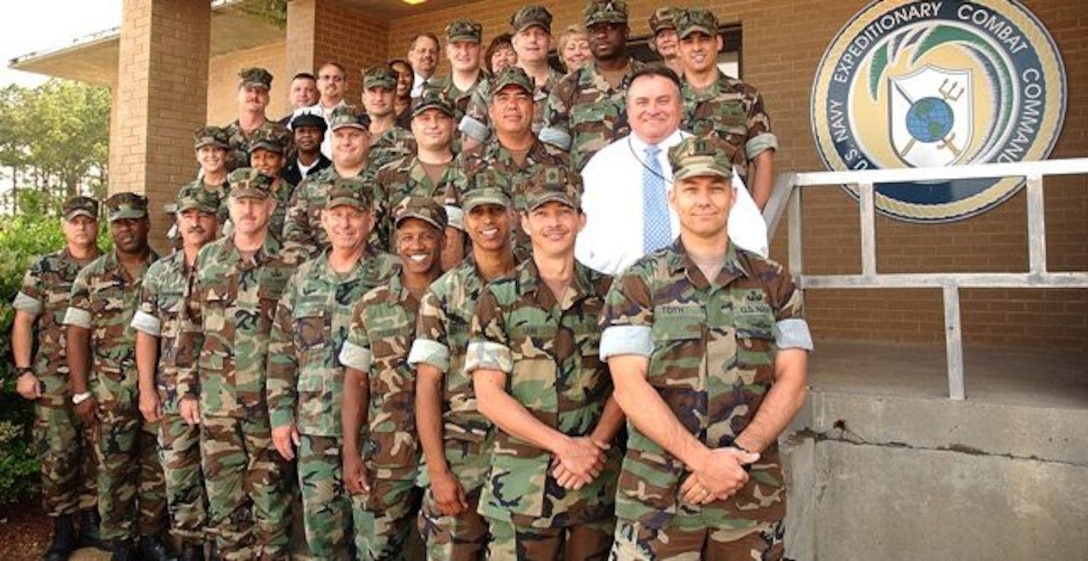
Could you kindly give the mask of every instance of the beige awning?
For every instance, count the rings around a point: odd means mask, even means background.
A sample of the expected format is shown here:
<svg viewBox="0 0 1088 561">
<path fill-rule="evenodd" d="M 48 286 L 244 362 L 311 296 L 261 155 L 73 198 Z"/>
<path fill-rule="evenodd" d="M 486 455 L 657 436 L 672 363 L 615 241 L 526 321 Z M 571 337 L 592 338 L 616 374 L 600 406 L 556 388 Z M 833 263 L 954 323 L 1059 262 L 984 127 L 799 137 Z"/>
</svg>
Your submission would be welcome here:
<svg viewBox="0 0 1088 561">
<path fill-rule="evenodd" d="M 9 67 L 13 69 L 94 84 L 112 86 L 117 81 L 120 38 L 120 28 L 112 28 L 74 41 L 71 45 L 16 57 L 9 62 Z M 272 22 L 254 16 L 239 8 L 238 2 L 222 2 L 212 7 L 210 56 L 214 56 L 252 48 L 285 40 L 285 31 Z"/>
</svg>

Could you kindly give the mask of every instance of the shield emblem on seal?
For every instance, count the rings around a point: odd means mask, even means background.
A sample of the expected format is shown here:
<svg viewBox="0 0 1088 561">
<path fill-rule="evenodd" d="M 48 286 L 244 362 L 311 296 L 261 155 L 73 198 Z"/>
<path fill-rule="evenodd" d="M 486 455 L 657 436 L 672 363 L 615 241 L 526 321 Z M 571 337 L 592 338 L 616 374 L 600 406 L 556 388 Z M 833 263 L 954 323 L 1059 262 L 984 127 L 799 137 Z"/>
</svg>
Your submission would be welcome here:
<svg viewBox="0 0 1088 561">
<path fill-rule="evenodd" d="M 962 163 L 973 136 L 973 102 L 971 70 L 947 70 L 929 64 L 911 73 L 889 78 L 888 84 L 889 114 L 892 147 L 900 160 L 910 167 L 938 167 Z"/>
</svg>

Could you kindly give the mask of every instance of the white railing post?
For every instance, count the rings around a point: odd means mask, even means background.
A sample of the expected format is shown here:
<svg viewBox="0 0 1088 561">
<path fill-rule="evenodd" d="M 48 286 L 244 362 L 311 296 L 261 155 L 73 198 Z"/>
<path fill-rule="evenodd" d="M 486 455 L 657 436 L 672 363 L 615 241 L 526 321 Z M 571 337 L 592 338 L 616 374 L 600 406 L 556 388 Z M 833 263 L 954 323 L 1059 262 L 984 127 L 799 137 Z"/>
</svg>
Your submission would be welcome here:
<svg viewBox="0 0 1088 561">
<path fill-rule="evenodd" d="M 1045 214 L 1043 188 L 1043 178 L 1039 175 L 1028 175 L 1027 180 L 1027 210 L 1029 257 L 1029 268 L 1031 273 L 1040 275 L 1046 273 L 1047 269 Z"/>
<path fill-rule="evenodd" d="M 953 285 L 946 285 L 943 289 L 946 347 L 947 373 L 948 377 L 949 397 L 954 400 L 965 400 L 965 393 L 964 372 L 960 310 L 959 288 Z"/>
<path fill-rule="evenodd" d="M 862 275 L 866 277 L 873 277 L 877 275 L 876 258 L 875 217 L 874 185 L 870 182 L 858 183 L 860 202 L 860 222 Z"/>
<path fill-rule="evenodd" d="M 788 223 L 789 245 L 788 266 L 791 274 L 798 279 L 803 272 L 803 246 L 802 223 L 802 189 L 791 184 L 791 190 L 788 208 Z"/>
</svg>

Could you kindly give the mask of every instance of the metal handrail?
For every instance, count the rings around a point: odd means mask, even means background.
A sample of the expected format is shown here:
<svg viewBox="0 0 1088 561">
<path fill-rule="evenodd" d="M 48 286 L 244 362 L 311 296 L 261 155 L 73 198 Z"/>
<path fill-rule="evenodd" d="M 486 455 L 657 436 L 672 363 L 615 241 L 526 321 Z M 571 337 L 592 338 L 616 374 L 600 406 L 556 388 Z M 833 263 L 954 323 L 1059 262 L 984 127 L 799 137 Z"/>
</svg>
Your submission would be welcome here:
<svg viewBox="0 0 1088 561">
<path fill-rule="evenodd" d="M 1047 176 L 1088 174 L 1088 158 L 1071 159 L 993 164 L 977 164 L 949 167 L 798 173 L 781 174 L 776 180 L 774 191 L 764 210 L 768 231 L 772 236 L 785 214 L 788 220 L 789 238 L 789 269 L 803 289 L 941 288 L 943 292 L 949 396 L 953 400 L 965 400 L 959 293 L 960 288 L 1088 288 L 1088 272 L 1051 272 L 1047 270 L 1045 214 L 1042 179 Z M 882 183 L 997 178 L 1022 177 L 1026 178 L 1029 263 L 1029 271 L 1022 273 L 909 273 L 883 274 L 877 271 L 875 224 L 874 184 Z M 858 192 L 861 236 L 861 274 L 809 275 L 803 271 L 801 213 L 803 187 L 854 185 Z"/>
</svg>

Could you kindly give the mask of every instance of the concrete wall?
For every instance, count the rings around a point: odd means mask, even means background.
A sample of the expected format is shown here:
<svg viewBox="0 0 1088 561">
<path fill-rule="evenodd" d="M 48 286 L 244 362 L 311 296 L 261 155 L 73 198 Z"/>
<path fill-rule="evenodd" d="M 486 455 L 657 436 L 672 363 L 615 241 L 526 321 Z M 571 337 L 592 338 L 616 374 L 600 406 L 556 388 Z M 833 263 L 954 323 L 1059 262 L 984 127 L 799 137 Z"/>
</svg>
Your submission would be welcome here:
<svg viewBox="0 0 1088 561">
<path fill-rule="evenodd" d="M 898 560 L 998 561 L 1002 560 L 1083 559 L 1088 547 L 1088 503 L 1080 499 L 1088 492 L 1088 450 L 1083 445 L 1083 427 L 1088 425 L 1088 410 L 1008 405 L 973 401 L 953 402 L 942 399 L 881 396 L 819 390 L 812 392 L 806 410 L 799 416 L 784 448 L 791 481 L 787 540 L 789 556 L 799 561 Z"/>
</svg>

